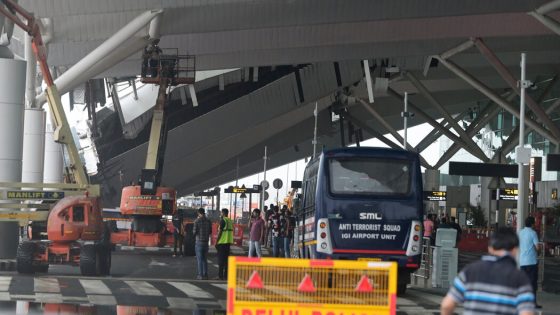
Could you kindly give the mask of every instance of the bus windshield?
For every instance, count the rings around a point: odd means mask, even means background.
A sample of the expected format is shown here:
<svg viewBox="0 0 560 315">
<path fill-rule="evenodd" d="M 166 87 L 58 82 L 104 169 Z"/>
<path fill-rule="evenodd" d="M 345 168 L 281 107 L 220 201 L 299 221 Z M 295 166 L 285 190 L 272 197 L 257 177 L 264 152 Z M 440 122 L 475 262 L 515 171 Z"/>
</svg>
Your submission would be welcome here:
<svg viewBox="0 0 560 315">
<path fill-rule="evenodd" d="M 371 158 L 354 158 L 331 158 L 328 163 L 330 176 L 329 181 L 330 192 L 335 195 L 389 195 L 393 196 L 406 195 L 410 194 L 411 184 L 411 161 L 407 160 L 402 160 Z"/>
</svg>

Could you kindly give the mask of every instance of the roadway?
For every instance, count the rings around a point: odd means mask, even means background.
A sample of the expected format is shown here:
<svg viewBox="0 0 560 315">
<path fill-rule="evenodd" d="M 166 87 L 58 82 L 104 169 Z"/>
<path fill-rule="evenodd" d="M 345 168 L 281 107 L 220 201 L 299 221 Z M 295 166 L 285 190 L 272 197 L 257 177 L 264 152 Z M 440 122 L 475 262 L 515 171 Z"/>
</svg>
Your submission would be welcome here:
<svg viewBox="0 0 560 315">
<path fill-rule="evenodd" d="M 86 312 L 86 305 L 88 314 L 117 314 L 117 308 L 128 306 L 148 307 L 158 314 L 184 314 L 188 312 L 207 314 L 222 314 L 226 305 L 226 282 L 216 280 L 196 281 L 196 257 L 171 257 L 171 252 L 119 251 L 113 252 L 113 263 L 110 277 L 84 277 L 79 274 L 79 268 L 67 266 L 51 266 L 48 274 L 20 275 L 14 272 L 0 272 L 0 314 L 15 314 L 19 300 L 30 310 L 25 314 L 44 314 L 46 304 L 61 303 L 72 305 L 70 311 L 81 313 Z M 441 299 L 443 295 L 443 291 L 414 288 L 409 288 L 407 295 L 398 299 L 398 314 L 432 314 L 438 312 Z M 209 274 L 211 279 L 217 275 L 216 253 L 212 249 L 209 255 Z M 242 250 L 236 250 L 235 254 L 242 255 Z"/>
</svg>

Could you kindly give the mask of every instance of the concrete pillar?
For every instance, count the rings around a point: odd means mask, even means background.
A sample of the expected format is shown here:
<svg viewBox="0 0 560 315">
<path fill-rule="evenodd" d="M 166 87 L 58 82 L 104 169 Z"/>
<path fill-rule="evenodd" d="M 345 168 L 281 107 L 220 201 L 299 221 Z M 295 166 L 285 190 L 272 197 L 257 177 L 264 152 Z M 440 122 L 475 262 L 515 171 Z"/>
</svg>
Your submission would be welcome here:
<svg viewBox="0 0 560 315">
<path fill-rule="evenodd" d="M 0 182 L 20 182 L 22 174 L 23 128 L 25 84 L 26 62 L 9 59 L 0 59 L 0 99 Z M 19 226 L 17 222 L 0 222 L 0 258 L 15 258 L 19 239 Z"/>
<path fill-rule="evenodd" d="M 488 177 L 481 177 L 481 196 L 480 205 L 483 212 L 485 216 L 486 222 L 487 220 L 489 226 L 495 222 L 495 214 L 494 210 L 496 209 L 496 201 L 492 200 L 491 189 L 493 189 L 491 184 L 492 178 Z"/>
<path fill-rule="evenodd" d="M 23 149 L 22 172 L 22 182 L 38 183 L 42 183 L 44 172 L 43 167 L 45 152 L 45 121 L 46 117 L 45 112 L 41 109 L 32 109 L 30 108 L 25 110 Z"/>
<path fill-rule="evenodd" d="M 53 136 L 53 127 L 48 118 L 47 121 L 45 131 L 45 145 L 44 168 L 43 183 L 63 183 L 63 161 L 62 150 L 61 145 L 55 142 Z"/>
</svg>

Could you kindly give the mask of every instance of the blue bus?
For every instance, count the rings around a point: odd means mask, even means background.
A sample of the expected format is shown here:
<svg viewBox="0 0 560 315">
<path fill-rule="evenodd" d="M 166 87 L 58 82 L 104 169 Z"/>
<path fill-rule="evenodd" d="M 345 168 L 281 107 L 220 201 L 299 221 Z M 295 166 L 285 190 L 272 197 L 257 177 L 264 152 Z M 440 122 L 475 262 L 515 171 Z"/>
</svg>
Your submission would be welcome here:
<svg viewBox="0 0 560 315">
<path fill-rule="evenodd" d="M 315 259 L 384 260 L 397 262 L 399 267 L 398 292 L 404 293 L 412 272 L 419 268 L 422 248 L 423 191 L 419 155 L 413 152 L 382 148 L 360 147 L 350 147 L 326 151 L 308 163 L 305 169 L 300 204 L 296 211 L 297 227 L 294 239 L 299 257 Z"/>
</svg>

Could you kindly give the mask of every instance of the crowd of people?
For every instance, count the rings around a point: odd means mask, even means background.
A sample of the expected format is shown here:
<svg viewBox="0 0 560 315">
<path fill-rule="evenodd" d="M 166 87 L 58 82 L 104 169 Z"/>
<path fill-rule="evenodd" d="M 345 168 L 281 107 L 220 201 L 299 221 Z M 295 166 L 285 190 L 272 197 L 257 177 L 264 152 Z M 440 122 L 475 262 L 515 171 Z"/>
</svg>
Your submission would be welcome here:
<svg viewBox="0 0 560 315">
<path fill-rule="evenodd" d="M 281 208 L 271 203 L 270 207 L 264 206 L 264 213 L 261 213 L 260 209 L 253 210 L 249 224 L 249 257 L 262 257 L 262 246 L 272 248 L 272 256 L 290 258 L 291 256 L 291 248 L 293 244 L 295 221 L 292 211 L 285 205 Z"/>
<path fill-rule="evenodd" d="M 456 222 L 456 218 L 452 216 L 448 217 L 444 215 L 438 217 L 436 214 L 430 213 L 426 217 L 423 223 L 424 229 L 424 238 L 430 238 L 432 246 L 433 244 L 434 246 L 438 228 L 439 229 L 442 228 L 454 229 L 457 231 L 456 238 L 456 247 L 459 242 L 461 238 L 462 233 L 462 229 L 460 225 Z"/>
<path fill-rule="evenodd" d="M 295 223 L 295 218 L 287 206 L 279 207 L 271 204 L 269 209 L 266 205 L 263 212 L 259 209 L 253 209 L 248 227 L 249 233 L 249 257 L 263 257 L 262 247 L 272 248 L 272 256 L 290 258 L 293 242 Z M 208 280 L 208 262 L 207 258 L 212 230 L 212 222 L 207 218 L 204 208 L 199 208 L 198 217 L 194 222 L 192 231 L 195 241 L 195 253 L 197 260 L 197 280 Z M 216 279 L 223 280 L 227 279 L 227 264 L 231 246 L 234 242 L 233 231 L 233 221 L 228 217 L 229 209 L 222 209 L 215 246 L 217 251 L 218 261 L 218 275 Z M 174 252 L 173 256 L 182 255 L 182 243 L 184 230 L 180 218 L 173 218 Z"/>
</svg>

